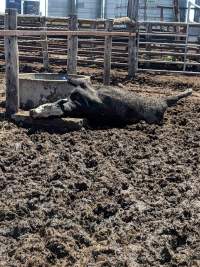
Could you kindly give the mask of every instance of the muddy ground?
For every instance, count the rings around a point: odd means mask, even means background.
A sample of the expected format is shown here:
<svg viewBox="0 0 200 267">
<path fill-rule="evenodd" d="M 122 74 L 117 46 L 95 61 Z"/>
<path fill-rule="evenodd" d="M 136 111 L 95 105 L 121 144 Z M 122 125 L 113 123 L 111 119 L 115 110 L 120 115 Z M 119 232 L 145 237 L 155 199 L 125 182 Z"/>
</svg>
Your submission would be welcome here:
<svg viewBox="0 0 200 267">
<path fill-rule="evenodd" d="M 94 267 L 181 266 L 200 267 L 200 105 L 200 78 L 183 76 L 140 75 L 131 82 L 126 80 L 125 74 L 115 71 L 113 75 L 113 84 L 125 84 L 125 89 L 133 90 L 149 96 L 169 95 L 191 86 L 194 90 L 194 96 L 180 102 L 176 107 L 168 110 L 163 126 L 149 125 L 142 123 L 119 129 L 84 129 L 78 132 L 60 134 L 50 131 L 20 128 L 2 118 L 0 124 L 0 266 L 67 266 Z M 96 72 L 92 80 L 101 81 L 101 73 Z M 86 70 L 80 70 L 81 74 Z"/>
</svg>

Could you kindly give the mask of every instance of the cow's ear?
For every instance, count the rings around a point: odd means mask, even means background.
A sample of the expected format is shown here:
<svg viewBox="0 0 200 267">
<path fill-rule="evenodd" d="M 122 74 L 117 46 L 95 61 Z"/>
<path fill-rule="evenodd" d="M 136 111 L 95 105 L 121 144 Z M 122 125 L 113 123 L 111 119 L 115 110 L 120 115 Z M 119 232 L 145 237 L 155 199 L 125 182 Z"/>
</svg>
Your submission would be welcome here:
<svg viewBox="0 0 200 267">
<path fill-rule="evenodd" d="M 66 99 L 61 99 L 57 101 L 56 104 L 60 106 L 61 105 L 63 105 L 70 100 Z"/>
<path fill-rule="evenodd" d="M 86 89 L 88 88 L 88 86 L 86 82 L 82 82 L 80 85 L 81 88 Z"/>
<path fill-rule="evenodd" d="M 86 98 L 78 91 L 74 91 L 71 95 L 70 98 L 73 102 L 82 106 L 88 105 L 88 102 Z"/>
</svg>

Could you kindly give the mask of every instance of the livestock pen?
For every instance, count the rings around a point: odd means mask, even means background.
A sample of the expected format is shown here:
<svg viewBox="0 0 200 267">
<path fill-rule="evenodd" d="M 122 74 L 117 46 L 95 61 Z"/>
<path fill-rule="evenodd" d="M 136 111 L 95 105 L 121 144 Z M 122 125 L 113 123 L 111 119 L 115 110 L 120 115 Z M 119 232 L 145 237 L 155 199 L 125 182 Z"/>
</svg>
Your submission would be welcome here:
<svg viewBox="0 0 200 267">
<path fill-rule="evenodd" d="M 44 71 L 48 71 L 51 67 L 51 63 L 67 68 L 68 74 L 77 74 L 77 66 L 81 65 L 94 66 L 104 66 L 104 83 L 109 85 L 111 67 L 123 68 L 128 70 L 129 77 L 133 77 L 137 71 L 155 71 L 164 72 L 168 71 L 180 73 L 185 73 L 198 74 L 199 64 L 199 48 L 198 39 L 193 40 L 189 33 L 189 27 L 199 28 L 200 23 L 166 22 L 135 22 L 129 18 L 109 20 L 78 20 L 76 16 L 69 18 L 51 18 L 28 16 L 19 16 L 14 18 L 15 27 L 10 32 L 5 30 L 0 33 L 1 37 L 14 38 L 17 40 L 15 51 L 7 51 L 7 54 L 15 53 L 9 58 L 16 60 L 13 70 L 17 72 L 19 68 L 18 63 L 18 56 L 20 61 L 27 64 L 31 61 L 30 63 L 43 62 Z M 1 59 L 4 60 L 4 45 L 2 42 L 1 47 L 2 54 Z M 4 27 L 4 16 L 0 16 L 2 20 L 1 25 Z M 10 74 L 8 74 L 9 79 L 12 79 Z M 5 45 L 6 49 L 8 50 L 9 46 Z M 12 74 L 17 77 L 17 73 Z M 8 30 L 10 28 L 5 25 Z"/>
<path fill-rule="evenodd" d="M 18 37 L 34 36 L 38 37 L 42 36 L 43 63 L 46 70 L 49 68 L 49 60 L 48 51 L 47 36 L 69 36 L 68 41 L 68 47 L 67 68 L 68 74 L 77 74 L 77 64 L 78 42 L 78 36 L 87 37 L 92 36 L 105 37 L 104 58 L 104 84 L 109 85 L 110 81 L 111 55 L 112 51 L 112 36 L 122 36 L 129 38 L 129 62 L 129 77 L 134 76 L 136 71 L 136 33 L 132 32 L 113 31 L 113 22 L 109 19 L 105 24 L 106 31 L 78 31 L 77 22 L 78 24 L 77 17 L 74 15 L 70 17 L 68 31 L 64 30 L 52 29 L 50 31 L 44 30 L 44 26 L 40 28 L 40 31 L 36 30 L 30 30 L 30 27 L 27 28 L 23 27 L 18 29 L 17 11 L 10 9 L 9 8 L 8 13 L 5 17 L 5 30 L 0 33 L 1 36 L 5 37 L 6 72 L 7 82 L 6 81 L 7 89 L 6 100 L 7 114 L 12 114 L 17 112 L 19 108 L 19 66 L 18 43 Z M 44 19 L 42 19 L 42 23 L 44 23 Z M 127 21 L 131 24 L 131 21 Z"/>
<path fill-rule="evenodd" d="M 0 266 L 62 266 L 91 267 L 120 266 L 124 267 L 169 266 L 198 267 L 200 263 L 199 246 L 200 178 L 200 90 L 200 79 L 198 75 L 198 40 L 189 39 L 185 50 L 185 37 L 188 26 L 184 23 L 148 22 L 135 25 L 129 19 L 124 22 L 117 20 L 78 20 L 78 28 L 69 29 L 74 18 L 47 18 L 18 16 L 17 21 L 15 12 L 13 29 L 7 24 L 4 32 L 4 16 L 1 16 L 2 28 L 1 34 L 0 121 Z M 32 125 L 23 127 L 5 118 L 5 69 L 7 74 L 7 112 L 16 113 L 19 107 L 18 97 L 19 93 L 18 77 L 24 72 L 31 72 L 31 75 L 48 75 L 48 71 L 65 78 L 67 71 L 81 75 L 91 75 L 93 84 L 104 87 L 103 82 L 144 96 L 153 98 L 177 94 L 187 88 L 193 88 L 193 95 L 167 111 L 163 126 L 149 125 L 144 122 L 118 128 L 112 128 L 107 126 L 93 128 L 82 125 L 79 129 L 62 131 L 63 124 L 55 131 L 53 119 L 42 122 L 50 126 L 46 129 Z M 4 38 L 5 35 L 7 56 L 5 65 Z M 184 71 L 185 53 L 188 61 Z M 164 71 L 168 73 L 158 75 L 156 71 Z M 15 95 L 10 95 L 14 88 Z M 71 47 L 75 48 L 70 54 Z"/>
</svg>

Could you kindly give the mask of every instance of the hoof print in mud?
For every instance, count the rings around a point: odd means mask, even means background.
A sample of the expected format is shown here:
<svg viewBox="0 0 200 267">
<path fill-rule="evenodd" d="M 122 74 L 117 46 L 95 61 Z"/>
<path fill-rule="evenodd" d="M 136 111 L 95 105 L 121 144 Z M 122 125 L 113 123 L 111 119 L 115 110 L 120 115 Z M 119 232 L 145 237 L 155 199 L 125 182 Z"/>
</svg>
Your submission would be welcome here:
<svg viewBox="0 0 200 267">
<path fill-rule="evenodd" d="M 68 252 L 66 248 L 63 244 L 56 241 L 52 241 L 47 244 L 47 248 L 59 259 L 69 257 L 71 260 L 72 258 L 72 257 L 69 252 Z"/>
</svg>

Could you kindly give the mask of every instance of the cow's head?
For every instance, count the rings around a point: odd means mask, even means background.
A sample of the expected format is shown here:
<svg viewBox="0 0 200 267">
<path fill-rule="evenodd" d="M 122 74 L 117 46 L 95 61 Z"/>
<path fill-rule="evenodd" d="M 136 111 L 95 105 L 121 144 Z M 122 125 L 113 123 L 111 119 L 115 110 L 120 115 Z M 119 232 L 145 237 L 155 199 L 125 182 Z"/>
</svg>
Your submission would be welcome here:
<svg viewBox="0 0 200 267">
<path fill-rule="evenodd" d="M 60 101 L 58 101 L 54 103 L 50 103 L 44 104 L 34 109 L 30 110 L 30 116 L 33 118 L 40 118 L 55 117 L 59 117 L 63 115 L 64 113 Z"/>
</svg>

